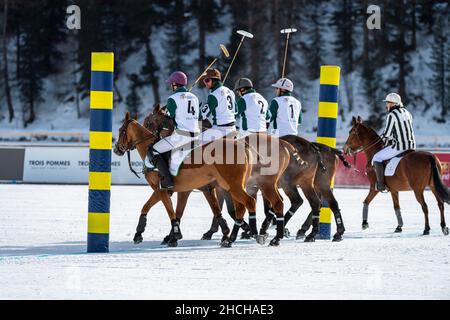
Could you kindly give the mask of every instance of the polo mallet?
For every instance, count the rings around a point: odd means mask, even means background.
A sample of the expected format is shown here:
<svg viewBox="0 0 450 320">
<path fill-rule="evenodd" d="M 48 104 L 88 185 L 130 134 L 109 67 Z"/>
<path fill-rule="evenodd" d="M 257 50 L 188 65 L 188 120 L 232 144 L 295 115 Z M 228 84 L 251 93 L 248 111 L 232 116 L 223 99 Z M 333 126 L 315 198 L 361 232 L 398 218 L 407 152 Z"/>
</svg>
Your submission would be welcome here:
<svg viewBox="0 0 450 320">
<path fill-rule="evenodd" d="M 227 58 L 231 57 L 225 45 L 221 44 L 220 43 L 221 54 L 214 59 L 206 68 L 200 75 L 196 80 L 191 86 L 189 89 L 189 93 L 191 91 L 200 80 L 206 71 L 212 67 L 215 64 L 222 54 Z"/>
<path fill-rule="evenodd" d="M 225 76 L 223 80 L 223 83 L 225 83 L 230 71 L 233 64 L 235 60 L 243 42 L 246 39 L 244 38 L 248 38 L 252 39 L 254 36 L 254 35 L 246 31 L 242 30 L 238 30 L 237 33 L 237 34 L 242 35 L 242 37 L 238 47 L 236 51 Z"/>
<path fill-rule="evenodd" d="M 285 70 L 287 58 L 288 48 L 290 36 L 291 33 L 296 33 L 298 30 L 295 28 L 285 28 L 287 29 L 283 29 L 279 32 L 282 34 L 286 34 L 286 39 L 285 52 L 283 65 L 282 74 L 281 78 L 284 78 L 285 74 Z"/>
</svg>

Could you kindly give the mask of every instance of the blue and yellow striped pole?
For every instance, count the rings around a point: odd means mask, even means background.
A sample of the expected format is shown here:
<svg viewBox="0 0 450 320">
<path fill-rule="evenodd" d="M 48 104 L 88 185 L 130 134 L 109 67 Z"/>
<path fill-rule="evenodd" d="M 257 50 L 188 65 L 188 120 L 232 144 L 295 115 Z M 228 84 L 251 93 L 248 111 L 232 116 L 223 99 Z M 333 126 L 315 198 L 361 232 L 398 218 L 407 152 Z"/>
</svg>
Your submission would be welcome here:
<svg viewBox="0 0 450 320">
<path fill-rule="evenodd" d="M 338 111 L 338 97 L 340 78 L 340 67 L 336 66 L 321 66 L 320 77 L 320 91 L 318 113 L 318 125 L 317 142 L 321 143 L 334 148 L 336 147 L 336 134 Z M 325 199 L 322 204 L 320 215 L 320 231 L 319 233 L 320 239 L 331 239 L 331 222 L 332 212 L 328 204 Z M 334 186 L 334 179 L 331 183 L 332 190 Z"/>
<path fill-rule="evenodd" d="M 89 156 L 89 188 L 87 252 L 109 252 L 109 232 L 110 210 L 111 168 L 112 128 L 113 94 L 114 53 L 97 53 L 93 52 L 91 58 L 90 124 L 89 143 L 90 147 Z"/>
</svg>

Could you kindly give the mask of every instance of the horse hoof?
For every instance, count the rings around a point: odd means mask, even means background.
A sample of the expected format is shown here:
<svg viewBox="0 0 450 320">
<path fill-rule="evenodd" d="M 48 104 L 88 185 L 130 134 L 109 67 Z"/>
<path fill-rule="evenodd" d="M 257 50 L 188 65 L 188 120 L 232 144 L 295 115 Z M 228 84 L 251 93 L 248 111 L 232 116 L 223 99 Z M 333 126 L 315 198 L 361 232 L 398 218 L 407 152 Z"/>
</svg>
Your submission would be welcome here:
<svg viewBox="0 0 450 320">
<path fill-rule="evenodd" d="M 305 238 L 304 242 L 315 242 L 315 236 L 313 235 L 309 235 Z"/>
<path fill-rule="evenodd" d="M 175 239 L 171 239 L 167 244 L 168 247 L 177 247 L 178 245 L 178 241 Z"/>
<path fill-rule="evenodd" d="M 443 229 L 442 227 L 442 231 L 445 236 L 448 236 L 449 234 L 449 228 L 448 227 L 444 227 Z"/>
<path fill-rule="evenodd" d="M 261 245 L 264 245 L 268 237 L 268 236 L 267 232 L 266 234 L 262 234 L 257 236 L 256 239 L 257 243 Z"/>
<path fill-rule="evenodd" d="M 430 230 L 424 230 L 423 235 L 426 236 L 430 235 Z"/>
<path fill-rule="evenodd" d="M 336 233 L 333 237 L 332 243 L 333 242 L 341 242 L 343 240 L 342 235 L 343 234 Z"/>
<path fill-rule="evenodd" d="M 279 246 L 280 244 L 280 239 L 276 237 L 270 241 L 269 245 L 272 246 Z"/>
<path fill-rule="evenodd" d="M 397 233 L 402 233 L 402 227 L 398 226 L 395 230 L 394 232 Z"/>
<path fill-rule="evenodd" d="M 202 240 L 211 240 L 212 238 L 212 234 L 208 232 L 204 234 L 203 235 L 201 239 Z"/>
<path fill-rule="evenodd" d="M 290 236 L 290 232 L 288 228 L 285 228 L 284 231 L 284 238 L 289 238 Z"/>
<path fill-rule="evenodd" d="M 171 235 L 167 235 L 163 240 L 161 243 L 161 245 L 167 245 L 171 239 Z"/>
<path fill-rule="evenodd" d="M 247 240 L 252 238 L 251 232 L 249 231 L 245 231 L 241 233 L 241 239 Z"/>
<path fill-rule="evenodd" d="M 368 222 L 363 222 L 362 226 L 362 230 L 365 230 L 369 228 L 369 226 Z"/>
<path fill-rule="evenodd" d="M 230 239 L 226 238 L 228 239 L 226 239 L 220 242 L 222 243 L 220 244 L 222 248 L 231 248 L 232 246 L 232 241 L 231 243 Z"/>
<path fill-rule="evenodd" d="M 299 240 L 305 238 L 306 232 L 304 230 L 300 229 L 297 233 L 296 238 L 296 240 Z"/>
<path fill-rule="evenodd" d="M 135 245 L 139 244 L 143 242 L 143 238 L 142 235 L 138 234 L 135 235 L 133 240 Z"/>
</svg>

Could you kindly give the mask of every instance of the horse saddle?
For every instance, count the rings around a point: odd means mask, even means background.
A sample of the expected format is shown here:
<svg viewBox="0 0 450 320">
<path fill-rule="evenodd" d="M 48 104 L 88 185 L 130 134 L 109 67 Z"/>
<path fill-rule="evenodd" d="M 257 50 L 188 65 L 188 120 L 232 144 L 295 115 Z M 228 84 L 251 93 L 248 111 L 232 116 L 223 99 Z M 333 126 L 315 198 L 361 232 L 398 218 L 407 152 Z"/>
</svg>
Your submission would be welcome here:
<svg viewBox="0 0 450 320">
<path fill-rule="evenodd" d="M 387 161 L 382 162 L 385 166 L 385 174 L 383 174 L 387 177 L 391 177 L 394 176 L 397 168 L 399 164 L 403 157 L 415 151 L 413 150 L 408 150 Z"/>
</svg>

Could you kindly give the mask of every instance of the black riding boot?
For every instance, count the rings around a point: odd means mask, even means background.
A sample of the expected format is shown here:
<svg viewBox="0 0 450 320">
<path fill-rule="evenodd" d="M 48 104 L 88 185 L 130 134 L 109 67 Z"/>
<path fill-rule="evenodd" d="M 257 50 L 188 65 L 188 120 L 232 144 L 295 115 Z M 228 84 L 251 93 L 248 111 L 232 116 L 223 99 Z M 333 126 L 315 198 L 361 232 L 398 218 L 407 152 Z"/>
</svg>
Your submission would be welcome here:
<svg viewBox="0 0 450 320">
<path fill-rule="evenodd" d="M 374 168 L 376 175 L 377 179 L 376 188 L 379 192 L 384 192 L 386 191 L 386 187 L 384 181 L 384 168 L 382 163 L 380 162 L 374 162 Z"/>
<path fill-rule="evenodd" d="M 169 167 L 165 158 L 164 155 L 156 152 L 154 153 L 153 154 L 153 158 L 155 162 L 155 164 L 161 176 L 160 187 L 161 190 L 165 190 L 172 189 L 174 186 L 173 178 L 169 170 Z"/>
</svg>

